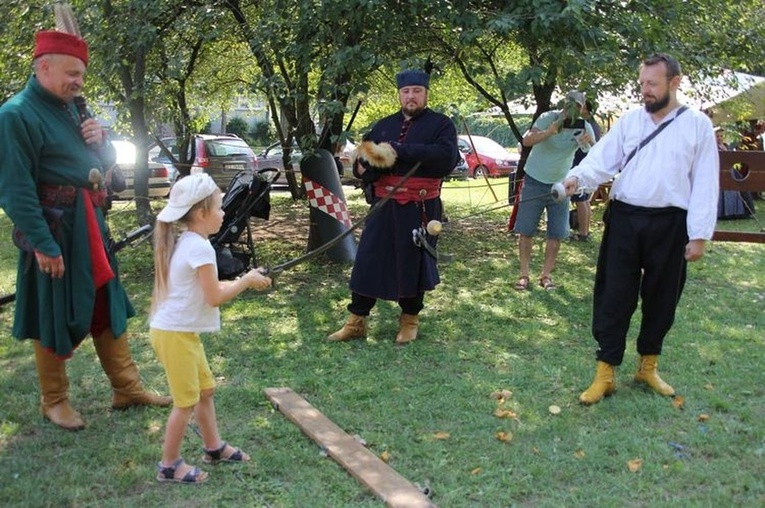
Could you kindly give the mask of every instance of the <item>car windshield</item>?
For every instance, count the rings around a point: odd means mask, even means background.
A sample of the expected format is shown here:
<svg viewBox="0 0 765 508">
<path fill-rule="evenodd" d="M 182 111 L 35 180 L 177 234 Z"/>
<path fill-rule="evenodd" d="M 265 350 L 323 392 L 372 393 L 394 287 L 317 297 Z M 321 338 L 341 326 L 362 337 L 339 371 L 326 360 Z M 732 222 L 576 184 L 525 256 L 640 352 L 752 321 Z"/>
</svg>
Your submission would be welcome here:
<svg viewBox="0 0 765 508">
<path fill-rule="evenodd" d="M 500 157 L 506 157 L 508 154 L 507 150 L 491 139 L 483 137 L 473 136 L 473 142 L 478 152 L 485 155 Z"/>
<path fill-rule="evenodd" d="M 208 155 L 215 157 L 224 157 L 238 155 L 251 155 L 252 153 L 251 149 L 244 141 L 237 139 L 217 139 L 208 141 L 205 143 Z"/>
<path fill-rule="evenodd" d="M 170 158 L 166 154 L 157 144 L 153 144 L 150 148 L 148 154 L 150 160 L 162 162 L 170 162 Z M 172 154 L 176 160 L 179 158 L 178 148 L 175 143 L 177 141 L 173 138 L 166 138 L 161 141 Z"/>
</svg>

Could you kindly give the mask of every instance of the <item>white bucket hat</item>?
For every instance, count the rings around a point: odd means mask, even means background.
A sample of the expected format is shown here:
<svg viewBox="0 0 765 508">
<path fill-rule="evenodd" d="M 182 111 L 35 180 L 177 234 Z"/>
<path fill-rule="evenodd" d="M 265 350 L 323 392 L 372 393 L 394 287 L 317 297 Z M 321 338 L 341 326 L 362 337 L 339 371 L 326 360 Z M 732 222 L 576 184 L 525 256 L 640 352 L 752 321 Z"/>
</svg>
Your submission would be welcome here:
<svg viewBox="0 0 765 508">
<path fill-rule="evenodd" d="M 210 176 L 206 173 L 196 173 L 177 180 L 171 189 L 169 199 L 167 204 L 157 216 L 157 220 L 164 222 L 174 222 L 180 219 L 197 203 L 211 195 L 218 187 Z"/>
</svg>

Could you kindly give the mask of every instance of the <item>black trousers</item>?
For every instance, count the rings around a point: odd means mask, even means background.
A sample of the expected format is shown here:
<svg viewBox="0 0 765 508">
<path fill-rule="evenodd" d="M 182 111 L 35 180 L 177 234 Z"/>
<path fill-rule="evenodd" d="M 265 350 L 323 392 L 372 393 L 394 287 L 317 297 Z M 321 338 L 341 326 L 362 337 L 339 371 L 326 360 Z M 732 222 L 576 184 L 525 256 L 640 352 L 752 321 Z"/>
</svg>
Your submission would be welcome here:
<svg viewBox="0 0 765 508">
<path fill-rule="evenodd" d="M 642 319 L 637 341 L 637 350 L 640 355 L 661 355 L 663 342 L 674 321 L 676 308 L 685 285 L 687 264 L 684 255 L 688 240 L 685 210 L 673 207 L 665 208 L 645 208 L 612 201 L 604 217 L 606 225 L 598 259 L 594 293 L 592 333 L 598 344 L 597 359 L 612 365 L 620 365 L 623 359 L 631 317 L 636 309 L 639 295 L 641 302 Z"/>
<path fill-rule="evenodd" d="M 368 316 L 376 303 L 376 299 L 358 294 L 352 291 L 351 298 L 351 302 L 347 307 L 348 311 L 359 316 Z M 418 315 L 420 311 L 424 308 L 424 292 L 420 292 L 416 297 L 404 298 L 399 298 L 398 302 L 403 314 Z"/>
</svg>

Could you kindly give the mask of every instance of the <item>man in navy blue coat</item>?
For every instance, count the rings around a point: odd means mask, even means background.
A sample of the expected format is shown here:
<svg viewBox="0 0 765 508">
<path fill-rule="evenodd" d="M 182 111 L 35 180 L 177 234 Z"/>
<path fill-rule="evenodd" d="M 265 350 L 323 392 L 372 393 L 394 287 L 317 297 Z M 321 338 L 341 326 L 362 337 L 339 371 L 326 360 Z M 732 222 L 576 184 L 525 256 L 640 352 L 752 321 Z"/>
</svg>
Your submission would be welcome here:
<svg viewBox="0 0 765 508">
<path fill-rule="evenodd" d="M 350 281 L 351 301 L 347 308 L 351 315 L 342 328 L 327 338 L 332 341 L 343 341 L 367 337 L 366 319 L 378 299 L 397 301 L 402 311 L 396 343 L 401 345 L 417 338 L 419 322 L 418 315 L 424 306 L 424 292 L 431 290 L 440 282 L 436 259 L 424 249 L 414 243 L 412 231 L 425 226 L 432 220 L 441 220 L 443 211 L 440 196 L 442 179 L 452 171 L 458 159 L 456 126 L 449 118 L 428 108 L 429 74 L 419 70 L 405 70 L 396 76 L 401 110 L 378 121 L 361 144 L 353 170 L 355 175 L 364 181 L 367 198 L 372 206 L 389 195 L 389 200 L 367 220 L 359 245 Z M 420 166 L 397 190 L 396 186 L 418 162 Z M 426 240 L 435 248 L 437 238 L 427 234 Z"/>
</svg>

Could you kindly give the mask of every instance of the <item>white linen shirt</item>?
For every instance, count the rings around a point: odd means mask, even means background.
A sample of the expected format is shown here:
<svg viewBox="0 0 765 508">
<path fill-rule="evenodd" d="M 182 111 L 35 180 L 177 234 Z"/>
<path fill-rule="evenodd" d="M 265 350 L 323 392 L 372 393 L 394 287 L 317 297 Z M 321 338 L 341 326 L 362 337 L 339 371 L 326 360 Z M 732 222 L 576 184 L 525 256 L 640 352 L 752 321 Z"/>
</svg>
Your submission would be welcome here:
<svg viewBox="0 0 765 508">
<path fill-rule="evenodd" d="M 623 167 L 628 155 L 661 124 L 655 124 L 644 107 L 630 111 L 621 117 L 610 131 L 594 145 L 580 164 L 569 171 L 568 176 L 578 177 L 581 186 L 593 191 L 601 184 L 614 178 L 610 195 L 613 199 L 637 206 L 653 208 L 676 207 L 687 210 L 687 230 L 689 239 L 711 239 L 715 228 L 719 187 L 719 156 L 711 121 L 700 111 L 689 109 L 684 112 L 647 144 Z M 662 124 L 676 117 L 678 108 L 663 118 Z"/>
<path fill-rule="evenodd" d="M 220 330 L 220 308 L 208 305 L 205 301 L 197 270 L 202 266 L 211 264 L 217 268 L 215 250 L 207 239 L 194 232 L 184 231 L 178 238 L 170 260 L 167 297 L 158 305 L 150 322 L 151 328 L 169 331 L 196 332 L 212 332 Z"/>
</svg>

